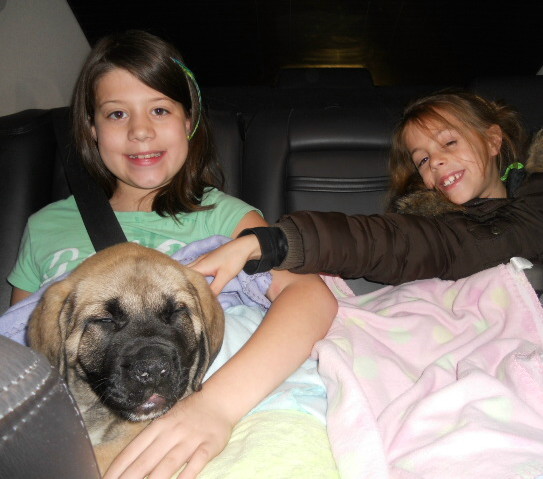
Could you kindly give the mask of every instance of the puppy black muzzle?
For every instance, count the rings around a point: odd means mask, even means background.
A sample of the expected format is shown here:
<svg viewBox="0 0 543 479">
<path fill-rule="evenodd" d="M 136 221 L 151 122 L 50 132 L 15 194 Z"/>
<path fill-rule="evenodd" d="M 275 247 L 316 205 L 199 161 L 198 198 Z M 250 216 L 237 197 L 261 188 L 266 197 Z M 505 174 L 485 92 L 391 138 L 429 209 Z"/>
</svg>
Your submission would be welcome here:
<svg viewBox="0 0 543 479">
<path fill-rule="evenodd" d="M 146 387 L 153 387 L 157 388 L 162 382 L 166 383 L 170 381 L 170 375 L 174 366 L 172 359 L 166 356 L 168 351 L 162 351 L 163 348 L 156 346 L 145 346 L 139 350 L 135 356 L 127 359 L 121 366 L 130 380 L 137 382 Z"/>
<path fill-rule="evenodd" d="M 101 393 L 102 400 L 122 416 L 132 420 L 142 420 L 161 415 L 174 405 L 177 400 L 184 396 L 190 382 L 190 364 L 186 364 L 185 351 L 166 340 L 150 340 L 146 338 L 139 338 L 121 348 L 116 354 L 112 354 L 112 359 L 104 370 L 105 376 Z"/>
</svg>

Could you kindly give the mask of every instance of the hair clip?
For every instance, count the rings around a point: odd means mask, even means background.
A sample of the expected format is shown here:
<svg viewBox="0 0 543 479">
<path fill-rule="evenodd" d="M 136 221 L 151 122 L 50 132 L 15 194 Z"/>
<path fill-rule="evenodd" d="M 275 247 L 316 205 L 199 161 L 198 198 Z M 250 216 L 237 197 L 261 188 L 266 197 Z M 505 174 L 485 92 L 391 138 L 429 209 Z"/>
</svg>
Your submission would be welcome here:
<svg viewBox="0 0 543 479">
<path fill-rule="evenodd" d="M 190 141 L 194 135 L 199 125 L 201 116 L 201 103 L 202 105 L 201 97 L 201 93 L 199 87 L 197 83 L 194 75 L 190 69 L 181 61 L 175 58 L 171 57 L 172 60 L 181 67 L 186 76 L 191 80 L 195 88 L 197 94 L 198 100 L 198 117 L 196 123 L 191 132 L 186 138 Z M 193 107 L 194 110 L 194 104 Z"/>
<path fill-rule="evenodd" d="M 519 162 L 517 162 L 509 165 L 506 169 L 503 175 L 503 176 L 500 177 L 501 181 L 505 182 L 507 180 L 510 173 L 513 169 L 519 170 L 524 168 L 523 164 Z"/>
</svg>

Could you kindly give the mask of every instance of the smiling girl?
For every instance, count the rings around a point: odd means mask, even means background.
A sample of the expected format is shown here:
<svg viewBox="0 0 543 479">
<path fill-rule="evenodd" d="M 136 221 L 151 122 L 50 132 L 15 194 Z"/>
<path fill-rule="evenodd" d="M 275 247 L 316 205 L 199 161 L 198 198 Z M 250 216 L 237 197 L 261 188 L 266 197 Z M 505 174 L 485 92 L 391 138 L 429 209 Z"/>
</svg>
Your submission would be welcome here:
<svg viewBox="0 0 543 479">
<path fill-rule="evenodd" d="M 163 95 L 143 83 L 127 70 L 115 69 L 106 74 L 96 84 L 96 107 L 94 113 L 94 122 L 91 127 L 92 135 L 97 144 L 103 164 L 117 180 L 115 189 L 110 199 L 110 203 L 115 211 L 152 211 L 153 192 L 169 184 L 183 166 L 187 156 L 189 143 L 187 137 L 192 127 L 182 104 Z"/>
<path fill-rule="evenodd" d="M 500 128 L 496 125 L 490 126 L 485 133 L 486 141 L 479 141 L 471 131 L 459 132 L 453 117 L 445 111 L 440 113 L 438 109 L 435 118 L 428 118 L 424 123 L 415 122 L 404 130 L 404 139 L 405 145 L 427 189 L 441 191 L 452 203 L 463 204 L 474 198 L 506 198 L 506 188 L 500 177 L 497 162 L 492 159 L 497 157 L 501 145 L 502 137 Z M 484 161 L 485 157 L 491 161 Z"/>
<path fill-rule="evenodd" d="M 419 99 L 407 107 L 393 135 L 390 162 L 391 187 L 389 213 L 371 216 L 302 211 L 286 215 L 273 227 L 247 231 L 241 237 L 200 260 L 195 267 L 203 273 L 215 275 L 218 290 L 250 260 L 251 271 L 261 271 L 273 267 L 299 273 L 322 272 L 353 278 L 363 277 L 379 283 L 394 284 L 425 278 L 458 279 L 507 261 L 514 256 L 521 256 L 535 263 L 543 263 L 543 132 L 536 136 L 530 157 L 526 159 L 525 134 L 517 113 L 510 108 L 467 92 L 442 92 Z"/>
<path fill-rule="evenodd" d="M 103 38 L 91 51 L 76 85 L 72 108 L 75 147 L 88 170 L 105 191 L 117 218 L 128 240 L 172 254 L 184 245 L 213 235 L 236 236 L 244 228 L 267 226 L 265 220 L 253 207 L 220 191 L 222 177 L 215 158 L 206 119 L 200 104 L 200 92 L 192 74 L 173 47 L 156 37 L 141 31 L 132 31 Z M 204 465 L 224 448 L 235 424 L 307 359 L 315 342 L 325 336 L 337 308 L 336 300 L 317 275 L 300 276 L 284 271 L 274 272 L 267 294 L 272 304 L 262 323 L 243 348 L 205 382 L 201 390 L 182 400 L 163 416 L 153 422 L 130 444 L 111 466 L 105 477 L 142 478 L 150 475 L 154 478 L 169 478 L 185 463 L 185 468 L 179 477 L 194 478 Z M 73 196 L 43 208 L 29 219 L 23 238 L 17 263 L 9 278 L 13 286 L 13 304 L 95 253 Z"/>
</svg>

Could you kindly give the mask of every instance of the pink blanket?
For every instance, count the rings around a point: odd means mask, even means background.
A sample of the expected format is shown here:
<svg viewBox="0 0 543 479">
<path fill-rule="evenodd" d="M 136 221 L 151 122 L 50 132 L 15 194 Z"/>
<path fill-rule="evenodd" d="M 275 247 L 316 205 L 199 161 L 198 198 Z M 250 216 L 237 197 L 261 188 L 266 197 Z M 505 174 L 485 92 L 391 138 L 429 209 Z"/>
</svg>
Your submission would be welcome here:
<svg viewBox="0 0 543 479">
<path fill-rule="evenodd" d="M 325 279 L 340 301 L 338 316 L 326 338 L 315 346 L 314 354 L 319 360 L 319 371 L 328 389 L 328 431 L 333 452 L 342 478 L 364 479 L 409 478 L 455 479 L 474 478 L 543 478 L 543 310 L 523 272 L 509 263 L 458 281 L 423 280 L 395 287 L 386 287 L 374 293 L 356 297 L 342 280 L 329 277 Z"/>
</svg>

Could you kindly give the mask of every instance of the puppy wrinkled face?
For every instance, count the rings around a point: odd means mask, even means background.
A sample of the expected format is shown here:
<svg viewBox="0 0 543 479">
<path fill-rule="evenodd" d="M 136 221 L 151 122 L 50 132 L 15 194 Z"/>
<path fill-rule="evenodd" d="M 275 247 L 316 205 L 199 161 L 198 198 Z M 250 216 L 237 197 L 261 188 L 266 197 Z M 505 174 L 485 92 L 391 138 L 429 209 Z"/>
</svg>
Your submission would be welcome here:
<svg viewBox="0 0 543 479">
<path fill-rule="evenodd" d="M 66 349 L 77 352 L 68 361 L 81 379 L 88 383 L 103 403 L 122 417 L 134 421 L 148 420 L 163 414 L 179 400 L 200 387 L 202 378 L 209 365 L 210 356 L 198 293 L 179 268 L 138 259 L 122 263 L 114 269 L 100 272 L 100 277 L 87 278 L 79 282 L 69 300 L 68 311 L 81 336 L 68 337 L 66 343 L 74 342 L 74 347 Z"/>
</svg>

